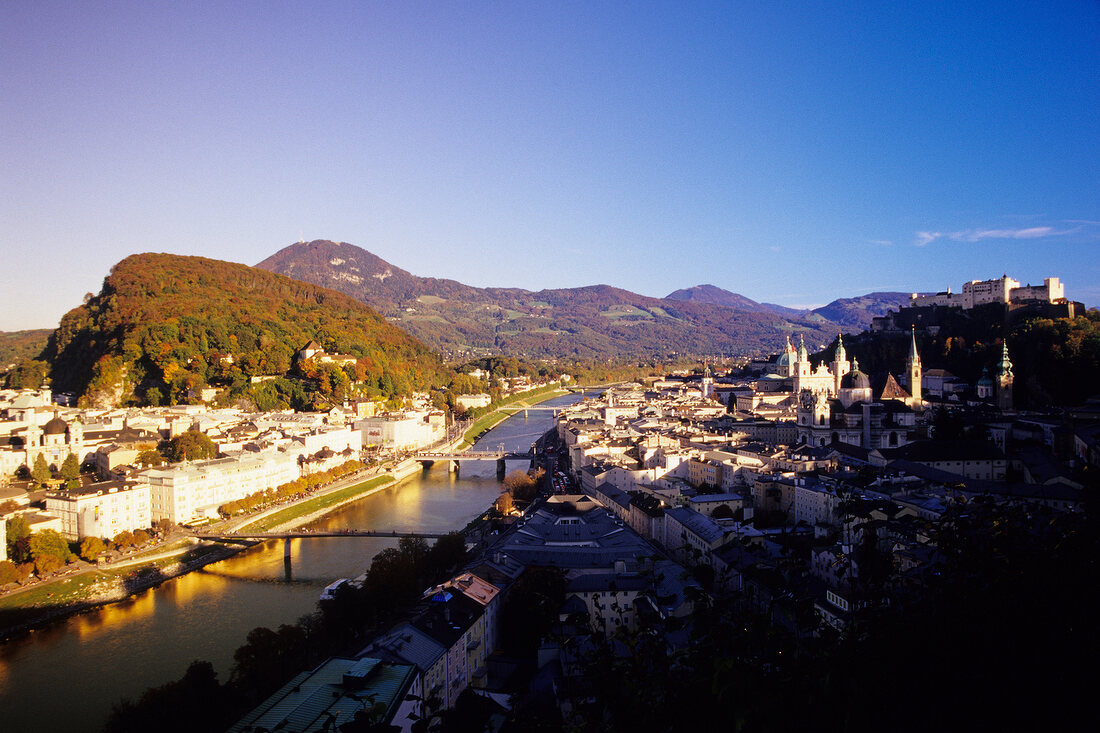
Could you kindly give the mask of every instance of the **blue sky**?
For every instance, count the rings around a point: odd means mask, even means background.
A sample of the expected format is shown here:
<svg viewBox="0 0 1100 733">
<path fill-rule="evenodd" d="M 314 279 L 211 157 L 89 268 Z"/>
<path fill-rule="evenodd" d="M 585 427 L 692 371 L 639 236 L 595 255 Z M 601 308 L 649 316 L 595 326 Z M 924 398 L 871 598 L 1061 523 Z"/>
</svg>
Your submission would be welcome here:
<svg viewBox="0 0 1100 733">
<path fill-rule="evenodd" d="M 411 272 L 480 286 L 567 287 L 606 283 L 653 296 L 708 282 L 761 301 L 804 306 L 876 290 L 939 290 L 1006 273 L 1028 283 L 1059 275 L 1072 298 L 1100 306 L 1100 2 L 1050 2 L 792 3 L 701 2 L 3 3 L 0 9 L 0 237 L 0 330 L 54 326 L 63 313 L 100 286 L 111 265 L 134 251 L 194 254 L 253 264 L 301 237 L 347 240 Z"/>
</svg>

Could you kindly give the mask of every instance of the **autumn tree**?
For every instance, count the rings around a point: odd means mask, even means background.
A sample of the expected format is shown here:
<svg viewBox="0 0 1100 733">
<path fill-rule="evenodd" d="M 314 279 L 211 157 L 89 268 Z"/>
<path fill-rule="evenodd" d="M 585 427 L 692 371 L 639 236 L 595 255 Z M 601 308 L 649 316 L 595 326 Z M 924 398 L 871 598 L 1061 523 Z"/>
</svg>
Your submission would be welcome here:
<svg viewBox="0 0 1100 733">
<path fill-rule="evenodd" d="M 45 572 L 55 569 L 75 559 L 75 555 L 71 552 L 68 541 L 53 529 L 45 529 L 30 535 L 30 554 L 38 570 L 43 573 L 42 565 L 47 566 Z"/>
<path fill-rule="evenodd" d="M 88 536 L 81 542 L 79 555 L 88 562 L 94 562 L 100 554 L 106 551 L 107 547 L 103 540 L 94 536 Z"/>
<path fill-rule="evenodd" d="M 112 542 L 117 548 L 124 549 L 133 546 L 136 542 L 134 535 L 130 531 L 124 530 L 113 538 Z"/>
<path fill-rule="evenodd" d="M 29 560 L 29 538 L 31 531 L 26 517 L 18 513 L 6 521 L 6 532 L 8 547 L 8 555 L 18 562 Z"/>
<path fill-rule="evenodd" d="M 196 430 L 189 430 L 170 440 L 167 452 L 167 457 L 171 462 L 189 461 L 213 458 L 218 454 L 217 447 L 209 437 Z"/>
<path fill-rule="evenodd" d="M 527 502 L 532 500 L 536 496 L 537 490 L 537 482 L 528 472 L 518 469 L 509 473 L 503 481 L 504 488 L 512 495 L 515 500 Z"/>
<path fill-rule="evenodd" d="M 142 466 L 147 466 L 151 467 L 160 466 L 166 463 L 166 460 L 162 454 L 154 448 L 149 448 L 141 451 L 134 460 L 136 464 Z"/>
</svg>

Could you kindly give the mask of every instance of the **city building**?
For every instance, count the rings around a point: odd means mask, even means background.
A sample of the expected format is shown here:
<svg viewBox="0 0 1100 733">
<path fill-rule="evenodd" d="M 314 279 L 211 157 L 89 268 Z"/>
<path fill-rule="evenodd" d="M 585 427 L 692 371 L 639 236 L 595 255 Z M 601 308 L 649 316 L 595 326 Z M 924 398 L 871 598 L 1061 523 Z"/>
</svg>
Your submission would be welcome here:
<svg viewBox="0 0 1100 733">
<path fill-rule="evenodd" d="M 80 540 L 90 536 L 105 538 L 112 538 L 124 531 L 132 531 L 151 527 L 153 523 L 151 511 L 151 488 L 149 482 L 142 480 L 116 480 L 90 484 L 71 490 L 51 490 L 46 493 L 46 512 L 60 518 L 60 533 L 69 540 Z"/>
<path fill-rule="evenodd" d="M 203 518 L 217 517 L 218 507 L 253 493 L 269 489 L 299 478 L 298 462 L 294 455 L 283 453 L 270 453 L 260 456 L 249 455 L 183 463 L 161 468 L 148 469 L 139 473 L 137 477 L 148 482 L 151 490 L 151 509 L 153 521 L 164 519 L 181 524 Z"/>
<path fill-rule="evenodd" d="M 397 730 L 410 733 L 413 725 L 421 716 L 421 692 L 416 668 L 408 664 L 393 664 L 376 658 L 365 657 L 357 659 L 330 658 L 311 671 L 300 673 L 229 728 L 228 733 L 283 730 L 307 733 L 342 730 L 344 726 L 357 722 L 362 724 L 364 730 Z"/>
<path fill-rule="evenodd" d="M 1021 286 L 1020 282 L 1004 274 L 1001 278 L 983 281 L 973 280 L 962 284 L 962 293 L 953 293 L 949 290 L 932 295 L 920 295 L 914 292 L 910 297 L 910 307 L 933 306 L 944 306 L 968 309 L 984 304 L 997 303 L 1003 304 L 1044 302 L 1049 303 L 1058 303 L 1066 301 L 1064 285 L 1057 277 L 1045 278 L 1043 284 L 1038 286 Z"/>
</svg>

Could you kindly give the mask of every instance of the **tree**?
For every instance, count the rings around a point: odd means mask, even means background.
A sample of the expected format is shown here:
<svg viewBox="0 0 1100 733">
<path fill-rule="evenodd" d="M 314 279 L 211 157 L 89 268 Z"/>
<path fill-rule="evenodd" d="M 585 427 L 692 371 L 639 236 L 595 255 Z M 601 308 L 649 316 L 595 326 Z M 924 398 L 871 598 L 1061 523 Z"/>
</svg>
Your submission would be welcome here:
<svg viewBox="0 0 1100 733">
<path fill-rule="evenodd" d="M 133 546 L 136 542 L 134 535 L 130 531 L 124 530 L 114 537 L 112 541 L 115 545 L 121 549 Z"/>
<path fill-rule="evenodd" d="M 94 562 L 100 554 L 102 554 L 107 548 L 103 540 L 97 537 L 89 536 L 84 539 L 80 546 L 80 556 L 88 562 Z"/>
<path fill-rule="evenodd" d="M 9 556 L 20 562 L 26 561 L 29 557 L 29 538 L 31 531 L 26 517 L 21 514 L 17 514 L 6 521 L 6 532 Z"/>
<path fill-rule="evenodd" d="M 65 481 L 70 481 L 79 479 L 80 473 L 80 465 L 76 455 L 70 453 L 63 462 L 58 475 L 59 478 Z"/>
<path fill-rule="evenodd" d="M 12 372 L 10 377 L 9 386 L 14 389 L 37 389 L 41 387 L 46 379 L 50 368 L 47 362 L 39 360 L 28 359 L 18 364 Z"/>
<path fill-rule="evenodd" d="M 30 535 L 30 553 L 37 566 L 42 558 L 50 557 L 55 559 L 59 562 L 59 566 L 69 562 L 75 558 L 69 547 L 69 543 L 57 531 L 50 529 L 45 529 Z"/>
<path fill-rule="evenodd" d="M 39 484 L 43 484 L 53 477 L 48 464 L 43 454 L 39 453 L 34 460 L 31 472 L 31 476 L 32 480 Z"/>
<path fill-rule="evenodd" d="M 529 501 L 534 498 L 537 492 L 536 481 L 525 471 L 517 469 L 509 473 L 505 478 L 503 482 L 505 489 L 511 493 L 514 499 L 521 501 Z"/>
<path fill-rule="evenodd" d="M 159 466 L 165 464 L 166 460 L 163 455 L 154 448 L 148 448 L 140 452 L 135 459 L 136 464 L 143 466 Z"/>
<path fill-rule="evenodd" d="M 0 561 L 0 587 L 9 583 L 24 583 L 30 576 L 33 569 L 33 565 L 29 563 L 17 564 L 9 560 Z"/>
<path fill-rule="evenodd" d="M 189 430 L 170 440 L 167 452 L 167 458 L 173 462 L 198 460 L 217 457 L 218 452 L 216 446 L 208 436 L 196 430 Z"/>
<path fill-rule="evenodd" d="M 498 512 L 502 515 L 507 516 L 514 510 L 514 501 L 512 493 L 506 490 L 500 494 L 495 505 Z"/>
</svg>

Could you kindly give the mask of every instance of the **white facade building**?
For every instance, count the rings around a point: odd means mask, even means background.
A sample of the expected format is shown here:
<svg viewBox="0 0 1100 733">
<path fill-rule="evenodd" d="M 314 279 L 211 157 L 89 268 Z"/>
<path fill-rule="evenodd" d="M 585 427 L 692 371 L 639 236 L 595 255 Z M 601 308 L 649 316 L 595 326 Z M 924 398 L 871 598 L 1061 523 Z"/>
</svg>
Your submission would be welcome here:
<svg viewBox="0 0 1100 733">
<path fill-rule="evenodd" d="M 245 456 L 189 462 L 142 472 L 139 476 L 150 484 L 151 490 L 151 512 L 154 521 L 165 518 L 175 523 L 184 523 L 200 518 L 217 516 L 217 507 L 253 493 L 275 487 L 299 478 L 298 458 L 292 454 L 276 453 L 259 456 Z"/>
<path fill-rule="evenodd" d="M 349 449 L 358 454 L 362 448 L 363 435 L 360 430 L 348 427 L 319 429 L 299 437 L 303 442 L 302 452 L 307 456 L 312 455 L 326 448 L 336 453 Z"/>
<path fill-rule="evenodd" d="M 143 480 L 118 480 L 91 484 L 71 491 L 48 491 L 46 497 L 46 512 L 60 518 L 61 526 L 60 533 L 69 540 L 80 540 L 89 536 L 112 538 L 122 532 L 152 527 L 150 484 Z"/>
<path fill-rule="evenodd" d="M 355 428 L 361 431 L 363 446 L 368 447 L 380 447 L 385 449 L 406 450 L 415 450 L 441 439 L 445 433 L 445 423 L 441 412 L 435 418 L 435 413 L 422 411 L 406 411 L 370 417 L 355 423 Z"/>
<path fill-rule="evenodd" d="M 1017 303 L 1041 301 L 1051 303 L 1059 302 L 1065 299 L 1064 284 L 1056 277 L 1045 278 L 1042 286 L 1021 286 L 1019 281 L 1005 275 L 1001 278 L 983 281 L 973 280 L 963 284 L 961 293 L 944 292 L 932 295 L 919 295 L 915 293 L 910 296 L 910 306 L 952 306 L 967 309 L 990 303 Z"/>
</svg>

